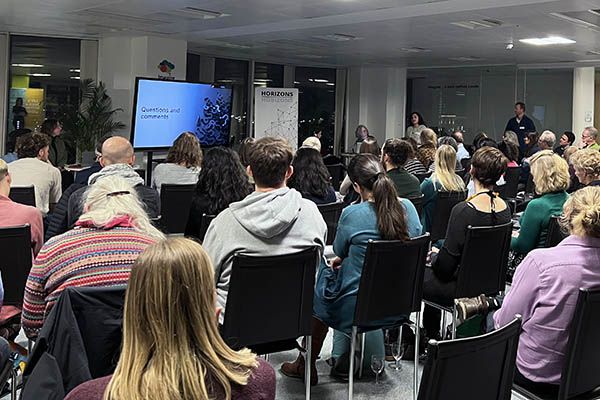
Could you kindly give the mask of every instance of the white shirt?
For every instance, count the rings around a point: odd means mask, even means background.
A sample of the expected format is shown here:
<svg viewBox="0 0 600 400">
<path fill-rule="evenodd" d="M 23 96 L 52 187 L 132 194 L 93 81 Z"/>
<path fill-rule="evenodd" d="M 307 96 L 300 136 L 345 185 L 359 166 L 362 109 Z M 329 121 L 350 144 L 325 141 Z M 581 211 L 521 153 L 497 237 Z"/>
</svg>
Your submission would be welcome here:
<svg viewBox="0 0 600 400">
<path fill-rule="evenodd" d="M 44 162 L 37 158 L 22 158 L 8 164 L 9 173 L 12 179 L 11 187 L 33 185 L 35 190 L 36 208 L 45 216 L 49 211 L 49 203 L 58 203 L 62 193 L 61 182 L 61 175 L 60 171 L 48 162 Z"/>
<path fill-rule="evenodd" d="M 415 139 L 418 144 L 421 144 L 421 141 L 420 134 L 422 130 L 426 129 L 426 125 L 420 125 L 416 128 L 411 125 L 406 130 L 405 138 L 411 138 Z"/>
<path fill-rule="evenodd" d="M 156 190 L 160 193 L 161 184 L 178 184 L 182 185 L 187 184 L 196 184 L 198 180 L 198 176 L 200 171 L 200 167 L 192 167 L 188 168 L 174 163 L 163 163 L 156 166 L 153 171 L 152 178 L 152 187 L 158 189 Z"/>
<path fill-rule="evenodd" d="M 470 158 L 469 152 L 466 150 L 463 143 L 458 143 L 457 158 L 457 159 L 459 162 L 463 159 L 468 158 Z"/>
</svg>

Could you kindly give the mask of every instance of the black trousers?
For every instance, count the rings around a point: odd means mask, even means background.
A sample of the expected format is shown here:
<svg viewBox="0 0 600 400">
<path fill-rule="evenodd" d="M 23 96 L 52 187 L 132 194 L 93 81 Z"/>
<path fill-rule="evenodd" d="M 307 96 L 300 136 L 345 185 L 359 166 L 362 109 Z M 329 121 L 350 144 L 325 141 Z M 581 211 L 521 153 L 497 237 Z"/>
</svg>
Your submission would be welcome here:
<svg viewBox="0 0 600 400">
<path fill-rule="evenodd" d="M 534 393 L 545 397 L 548 396 L 556 398 L 558 395 L 559 385 L 537 382 L 532 381 L 522 375 L 516 367 L 515 373 L 514 382 L 525 389 Z"/>
<path fill-rule="evenodd" d="M 444 306 L 452 306 L 456 290 L 456 281 L 445 282 L 436 277 L 431 268 L 426 268 L 424 277 L 423 296 L 424 299 Z M 440 339 L 440 333 L 441 311 L 438 309 L 425 304 L 423 315 L 423 326 L 426 331 L 427 337 L 431 339 Z"/>
</svg>

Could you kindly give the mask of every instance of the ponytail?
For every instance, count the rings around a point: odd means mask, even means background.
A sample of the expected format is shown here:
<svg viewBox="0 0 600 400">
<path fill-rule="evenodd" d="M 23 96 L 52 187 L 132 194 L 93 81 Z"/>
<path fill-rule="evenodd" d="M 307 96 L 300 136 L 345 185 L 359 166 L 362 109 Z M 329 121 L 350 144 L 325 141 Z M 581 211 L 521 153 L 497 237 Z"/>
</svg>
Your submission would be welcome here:
<svg viewBox="0 0 600 400">
<path fill-rule="evenodd" d="M 385 240 L 409 240 L 408 230 L 407 232 L 406 214 L 403 205 L 399 202 L 397 190 L 392 180 L 383 172 L 379 172 L 375 178 L 372 188 L 375 209 L 377 218 L 377 222 L 381 238 Z"/>
</svg>

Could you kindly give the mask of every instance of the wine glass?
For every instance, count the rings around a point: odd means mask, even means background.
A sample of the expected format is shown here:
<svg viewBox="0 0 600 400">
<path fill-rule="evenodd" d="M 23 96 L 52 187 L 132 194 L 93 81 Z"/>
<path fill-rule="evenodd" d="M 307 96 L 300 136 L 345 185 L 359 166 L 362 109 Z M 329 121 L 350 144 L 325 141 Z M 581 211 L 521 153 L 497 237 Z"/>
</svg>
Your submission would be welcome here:
<svg viewBox="0 0 600 400">
<path fill-rule="evenodd" d="M 384 367 L 384 359 L 385 358 L 380 355 L 372 355 L 371 360 L 371 367 L 372 371 L 376 374 L 376 384 L 380 383 L 379 382 L 378 378 L 380 373 L 383 371 Z"/>
<path fill-rule="evenodd" d="M 392 366 L 393 369 L 397 370 L 401 370 L 401 365 L 399 364 L 399 360 L 403 358 L 404 352 L 404 347 L 402 344 L 402 328 L 398 328 L 400 329 L 398 337 L 398 339 L 395 343 L 391 343 L 392 356 L 394 357 L 395 362 Z"/>
</svg>

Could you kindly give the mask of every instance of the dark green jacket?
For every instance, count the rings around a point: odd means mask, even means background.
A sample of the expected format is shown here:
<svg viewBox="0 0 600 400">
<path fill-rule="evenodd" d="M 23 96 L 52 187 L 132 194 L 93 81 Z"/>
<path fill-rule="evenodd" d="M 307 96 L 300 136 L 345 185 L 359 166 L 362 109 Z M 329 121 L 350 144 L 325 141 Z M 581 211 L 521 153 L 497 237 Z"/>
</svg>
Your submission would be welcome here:
<svg viewBox="0 0 600 400">
<path fill-rule="evenodd" d="M 416 177 L 408 172 L 404 168 L 400 167 L 387 171 L 388 177 L 393 181 L 400 197 L 405 198 L 412 198 L 421 196 L 420 182 Z"/>
<path fill-rule="evenodd" d="M 67 162 L 68 158 L 68 154 L 67 147 L 65 142 L 61 136 L 50 137 L 49 160 L 55 167 L 59 168 L 64 166 Z"/>
</svg>

